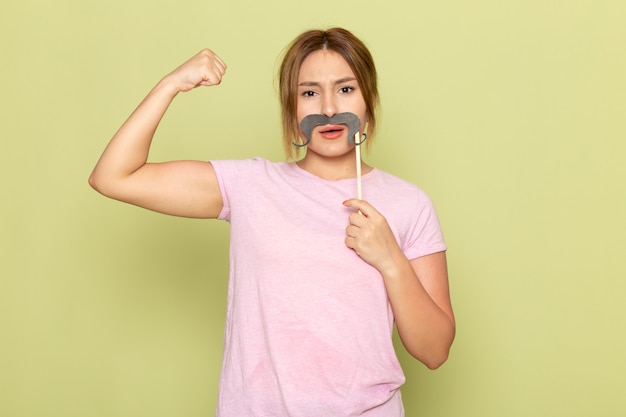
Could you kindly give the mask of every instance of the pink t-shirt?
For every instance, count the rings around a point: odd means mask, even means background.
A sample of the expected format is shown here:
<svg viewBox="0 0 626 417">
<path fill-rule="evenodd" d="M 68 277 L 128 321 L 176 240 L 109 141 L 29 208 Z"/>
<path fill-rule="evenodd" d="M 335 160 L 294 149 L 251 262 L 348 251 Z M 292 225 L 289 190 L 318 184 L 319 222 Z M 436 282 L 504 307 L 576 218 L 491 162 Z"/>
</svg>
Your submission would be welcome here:
<svg viewBox="0 0 626 417">
<path fill-rule="evenodd" d="M 402 417 L 404 413 L 399 388 L 405 380 L 392 344 L 393 316 L 380 273 L 364 261 L 343 243 L 350 210 L 341 203 L 356 195 L 356 179 L 332 181 L 321 179 L 291 163 L 274 163 L 261 159 L 212 162 L 219 180 L 224 206 L 219 218 L 231 222 L 230 274 L 222 372 L 217 413 L 217 417 L 321 417 L 357 416 L 372 417 Z M 362 177 L 363 197 L 385 216 L 406 256 L 411 259 L 441 251 L 446 249 L 435 211 L 429 198 L 416 186 L 382 171 L 375 169 Z"/>
</svg>

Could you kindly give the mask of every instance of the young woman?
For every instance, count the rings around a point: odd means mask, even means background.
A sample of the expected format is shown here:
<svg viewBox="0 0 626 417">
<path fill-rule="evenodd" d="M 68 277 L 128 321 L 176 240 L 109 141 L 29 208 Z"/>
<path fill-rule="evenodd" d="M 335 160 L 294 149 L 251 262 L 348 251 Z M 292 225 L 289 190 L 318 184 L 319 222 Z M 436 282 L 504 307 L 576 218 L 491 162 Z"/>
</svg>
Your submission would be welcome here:
<svg viewBox="0 0 626 417">
<path fill-rule="evenodd" d="M 356 199 L 355 145 L 348 139 L 348 126 L 342 123 L 314 125 L 309 137 L 302 133 L 300 122 L 311 113 L 331 117 L 345 112 L 359 116 L 361 135 L 367 126 L 370 144 L 374 135 L 378 97 L 375 65 L 365 45 L 347 30 L 337 29 L 307 31 L 294 40 L 287 50 L 280 71 L 280 94 L 285 147 L 292 162 L 273 163 L 262 159 L 149 163 L 147 159 L 151 141 L 161 118 L 176 95 L 200 86 L 219 85 L 227 66 L 212 50 L 204 49 L 161 80 L 113 137 L 90 176 L 90 184 L 104 195 L 155 211 L 179 216 L 222 219 L 231 222 L 231 265 L 223 360 L 217 416 L 226 417 L 265 416 L 369 416 L 396 417 L 404 414 L 400 391 L 404 378 L 391 342 L 394 322 L 407 351 L 431 369 L 439 367 L 446 359 L 455 334 L 455 323 L 450 300 L 444 243 L 435 211 L 429 198 L 417 187 L 362 162 L 363 199 Z"/>
</svg>

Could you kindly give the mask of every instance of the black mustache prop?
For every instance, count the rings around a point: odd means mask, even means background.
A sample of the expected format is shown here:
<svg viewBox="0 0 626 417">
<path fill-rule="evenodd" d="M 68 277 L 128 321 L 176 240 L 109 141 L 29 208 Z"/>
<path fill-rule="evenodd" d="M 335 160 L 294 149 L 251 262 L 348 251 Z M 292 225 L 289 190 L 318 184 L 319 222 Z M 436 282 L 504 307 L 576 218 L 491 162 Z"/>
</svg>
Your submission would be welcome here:
<svg viewBox="0 0 626 417">
<path fill-rule="evenodd" d="M 312 131 L 316 126 L 325 125 L 335 125 L 342 124 L 348 126 L 348 140 L 353 145 L 359 145 L 363 143 L 365 139 L 365 133 L 363 139 L 357 143 L 355 142 L 354 137 L 360 129 L 360 120 L 358 116 L 349 112 L 343 112 L 330 117 L 320 114 L 311 114 L 304 117 L 300 124 L 301 130 L 305 136 L 306 142 L 302 144 L 292 143 L 298 147 L 304 147 L 310 143 Z"/>
</svg>

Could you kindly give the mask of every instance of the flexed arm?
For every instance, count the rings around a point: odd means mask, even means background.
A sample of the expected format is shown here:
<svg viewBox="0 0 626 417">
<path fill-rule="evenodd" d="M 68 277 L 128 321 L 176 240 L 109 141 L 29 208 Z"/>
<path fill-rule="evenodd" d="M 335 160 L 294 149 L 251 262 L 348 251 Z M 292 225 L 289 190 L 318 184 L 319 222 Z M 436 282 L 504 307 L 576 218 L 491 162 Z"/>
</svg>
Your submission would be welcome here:
<svg viewBox="0 0 626 417">
<path fill-rule="evenodd" d="M 90 185 L 104 195 L 125 202 L 163 213 L 185 217 L 208 218 L 217 217 L 223 205 L 216 176 L 212 166 L 209 162 L 193 161 L 174 161 L 162 163 L 147 163 L 151 143 L 156 130 L 162 118 L 178 92 L 185 92 L 200 86 L 212 86 L 220 84 L 226 69 L 225 63 L 211 50 L 204 49 L 163 78 L 150 92 L 112 138 L 95 167 L 89 179 Z"/>
</svg>

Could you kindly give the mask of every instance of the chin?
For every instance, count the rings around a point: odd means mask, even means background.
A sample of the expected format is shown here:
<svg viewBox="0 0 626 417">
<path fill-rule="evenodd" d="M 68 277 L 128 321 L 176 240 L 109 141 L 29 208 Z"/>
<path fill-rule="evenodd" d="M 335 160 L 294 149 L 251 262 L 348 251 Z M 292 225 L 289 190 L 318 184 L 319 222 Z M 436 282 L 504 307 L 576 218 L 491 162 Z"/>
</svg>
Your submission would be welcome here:
<svg viewBox="0 0 626 417">
<path fill-rule="evenodd" d="M 352 150 L 320 150 L 322 151 L 316 150 L 311 150 L 310 152 L 321 157 L 332 159 L 339 159 L 343 158 L 352 157 Z"/>
</svg>

